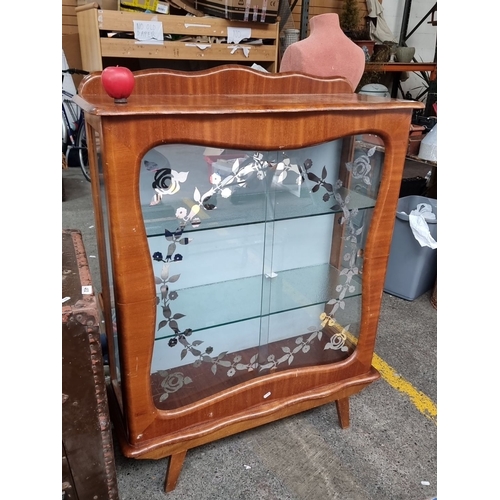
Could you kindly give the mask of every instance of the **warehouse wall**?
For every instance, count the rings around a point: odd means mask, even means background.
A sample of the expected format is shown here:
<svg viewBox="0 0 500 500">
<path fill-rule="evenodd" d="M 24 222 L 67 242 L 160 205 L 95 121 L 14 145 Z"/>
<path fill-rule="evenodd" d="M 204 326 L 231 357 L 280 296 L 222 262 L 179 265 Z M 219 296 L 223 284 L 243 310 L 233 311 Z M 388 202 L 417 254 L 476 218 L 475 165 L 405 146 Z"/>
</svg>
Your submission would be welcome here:
<svg viewBox="0 0 500 500">
<path fill-rule="evenodd" d="M 418 61 L 433 62 L 437 40 L 437 27 L 429 24 L 430 16 L 407 41 L 407 46 L 414 46 L 416 50 L 415 56 Z M 384 19 L 397 41 L 400 37 L 405 0 L 379 0 L 383 8 Z M 413 0 L 411 7 L 407 33 L 411 32 L 421 19 L 429 12 L 437 0 Z M 309 18 L 322 13 L 333 12 L 340 14 L 342 10 L 343 0 L 310 0 L 309 9 Z M 414 97 L 423 87 L 423 81 L 416 74 L 410 73 L 409 78 L 406 82 L 402 82 L 403 92 L 410 91 Z M 302 5 L 300 0 L 292 11 L 294 28 L 300 29 L 301 10 Z M 365 0 L 358 0 L 361 17 L 367 13 L 367 5 Z"/>
<path fill-rule="evenodd" d="M 437 46 L 437 26 L 433 26 L 429 23 L 431 19 L 429 16 L 419 27 L 411 37 L 407 40 L 406 45 L 416 47 L 415 57 L 418 61 L 429 62 L 434 61 L 434 57 Z M 384 16 L 389 27 L 399 40 L 405 0 L 383 0 Z M 411 7 L 410 16 L 407 33 L 410 33 L 416 25 L 420 22 L 436 3 L 436 0 L 413 0 Z M 410 73 L 409 78 L 406 82 L 402 82 L 403 91 L 410 91 L 414 98 L 423 89 L 423 80 L 414 73 Z"/>
</svg>

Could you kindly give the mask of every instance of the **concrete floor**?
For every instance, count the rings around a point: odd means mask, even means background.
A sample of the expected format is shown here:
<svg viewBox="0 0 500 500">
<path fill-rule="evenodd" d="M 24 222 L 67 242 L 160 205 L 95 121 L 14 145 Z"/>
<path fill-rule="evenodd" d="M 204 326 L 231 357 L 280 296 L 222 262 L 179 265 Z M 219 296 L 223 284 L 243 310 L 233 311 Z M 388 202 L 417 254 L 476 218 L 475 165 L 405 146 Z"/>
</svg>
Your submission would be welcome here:
<svg viewBox="0 0 500 500">
<path fill-rule="evenodd" d="M 410 302 L 384 293 L 374 361 L 383 372 L 382 378 L 351 399 L 351 426 L 345 430 L 339 427 L 334 404 L 329 405 L 191 450 L 187 454 L 176 489 L 166 495 L 162 489 L 168 458 L 157 461 L 126 459 L 115 445 L 116 467 L 120 500 L 250 500 L 312 500 L 325 499 L 362 500 L 425 500 L 437 496 L 437 420 L 432 410 L 437 401 L 437 311 L 430 303 L 431 291 Z M 90 188 L 77 167 L 62 171 L 67 201 L 62 202 L 62 227 L 70 229 L 79 229 L 82 233 L 96 290 L 101 290 Z"/>
</svg>

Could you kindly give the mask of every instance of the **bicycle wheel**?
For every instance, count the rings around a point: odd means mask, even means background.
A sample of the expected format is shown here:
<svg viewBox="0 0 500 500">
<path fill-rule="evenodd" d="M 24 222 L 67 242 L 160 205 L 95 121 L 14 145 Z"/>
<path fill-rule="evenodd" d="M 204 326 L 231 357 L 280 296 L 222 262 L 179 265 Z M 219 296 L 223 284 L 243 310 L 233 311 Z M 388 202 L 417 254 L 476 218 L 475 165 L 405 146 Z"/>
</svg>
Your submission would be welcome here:
<svg viewBox="0 0 500 500">
<path fill-rule="evenodd" d="M 64 119 L 62 119 L 62 153 L 65 154 L 66 154 L 67 147 L 68 143 L 68 134 L 67 127 L 65 123 Z"/>
<path fill-rule="evenodd" d="M 77 143 L 76 145 L 78 149 L 80 167 L 84 176 L 89 183 L 91 179 L 90 174 L 89 166 L 87 145 L 85 124 L 83 122 L 78 130 L 77 139 Z"/>
</svg>

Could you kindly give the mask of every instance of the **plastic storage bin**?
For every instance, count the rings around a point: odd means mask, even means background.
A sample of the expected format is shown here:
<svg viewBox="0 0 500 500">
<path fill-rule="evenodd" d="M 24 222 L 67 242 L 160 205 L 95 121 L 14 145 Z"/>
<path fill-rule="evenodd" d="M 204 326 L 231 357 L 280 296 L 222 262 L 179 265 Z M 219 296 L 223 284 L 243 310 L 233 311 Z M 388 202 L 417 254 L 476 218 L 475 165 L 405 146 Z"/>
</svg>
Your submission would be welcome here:
<svg viewBox="0 0 500 500">
<path fill-rule="evenodd" d="M 437 272 L 437 250 L 426 246 L 422 247 L 415 238 L 411 229 L 408 216 L 412 210 L 416 209 L 419 203 L 428 203 L 436 217 L 435 221 L 427 221 L 431 236 L 437 241 L 437 201 L 433 199 L 420 196 L 407 196 L 399 199 L 385 282 L 384 291 L 401 298 L 408 300 L 413 300 L 432 288 L 436 282 Z"/>
</svg>

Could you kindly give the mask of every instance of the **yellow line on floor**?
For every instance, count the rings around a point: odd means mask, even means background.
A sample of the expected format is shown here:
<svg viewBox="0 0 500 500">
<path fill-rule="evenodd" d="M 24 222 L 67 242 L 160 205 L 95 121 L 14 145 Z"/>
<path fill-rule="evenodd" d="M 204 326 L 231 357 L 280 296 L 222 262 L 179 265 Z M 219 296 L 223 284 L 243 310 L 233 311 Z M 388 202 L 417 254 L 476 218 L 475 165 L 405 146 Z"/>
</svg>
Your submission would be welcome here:
<svg viewBox="0 0 500 500">
<path fill-rule="evenodd" d="M 407 395 L 418 410 L 424 415 L 437 424 L 437 407 L 431 399 L 423 393 L 417 389 L 410 383 L 402 377 L 389 365 L 376 354 L 374 353 L 372 361 L 372 365 L 380 372 L 382 378 L 388 382 L 390 386 Z"/>
<path fill-rule="evenodd" d="M 409 382 L 399 375 L 394 369 L 375 353 L 373 353 L 372 364 L 379 372 L 382 378 L 392 387 L 402 393 L 407 395 L 417 409 L 425 416 L 431 420 L 437 425 L 437 406 L 431 399 L 422 392 L 417 389 Z M 357 344 L 357 338 L 347 331 L 346 335 L 353 344 Z"/>
</svg>

